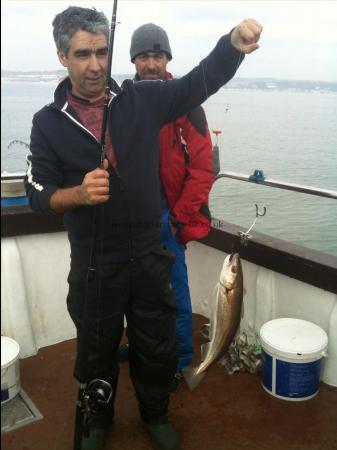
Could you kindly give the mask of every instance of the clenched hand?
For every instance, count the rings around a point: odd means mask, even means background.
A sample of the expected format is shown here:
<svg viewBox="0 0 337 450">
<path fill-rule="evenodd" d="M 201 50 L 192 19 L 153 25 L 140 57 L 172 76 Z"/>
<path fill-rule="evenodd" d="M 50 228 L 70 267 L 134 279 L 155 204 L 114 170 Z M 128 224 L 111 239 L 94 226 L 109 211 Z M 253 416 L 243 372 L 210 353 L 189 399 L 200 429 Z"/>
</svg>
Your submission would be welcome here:
<svg viewBox="0 0 337 450">
<path fill-rule="evenodd" d="M 231 42 L 234 47 L 239 51 L 246 54 L 249 54 L 259 48 L 258 42 L 263 28 L 256 20 L 248 18 L 244 20 L 232 31 L 231 36 Z"/>
<path fill-rule="evenodd" d="M 50 199 L 50 208 L 57 213 L 61 213 L 85 205 L 94 205 L 106 202 L 109 198 L 109 182 L 108 161 L 106 158 L 103 163 L 103 168 L 98 168 L 86 174 L 81 185 L 68 188 L 60 188 L 54 192 Z"/>
<path fill-rule="evenodd" d="M 103 162 L 103 168 L 98 168 L 86 174 L 84 178 L 81 187 L 82 204 L 93 205 L 98 204 L 106 202 L 109 198 L 109 178 L 108 165 L 108 161 L 106 158 Z"/>
</svg>

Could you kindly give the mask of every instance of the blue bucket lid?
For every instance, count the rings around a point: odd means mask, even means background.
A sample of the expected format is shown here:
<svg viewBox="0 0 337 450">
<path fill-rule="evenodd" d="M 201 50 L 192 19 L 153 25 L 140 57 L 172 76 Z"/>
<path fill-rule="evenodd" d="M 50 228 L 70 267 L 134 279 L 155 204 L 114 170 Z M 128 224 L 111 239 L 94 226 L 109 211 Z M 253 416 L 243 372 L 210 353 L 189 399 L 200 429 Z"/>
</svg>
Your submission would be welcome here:
<svg viewBox="0 0 337 450">
<path fill-rule="evenodd" d="M 1 197 L 1 206 L 9 206 L 24 205 L 28 205 L 28 198 L 25 196 L 19 196 L 15 197 Z"/>
</svg>

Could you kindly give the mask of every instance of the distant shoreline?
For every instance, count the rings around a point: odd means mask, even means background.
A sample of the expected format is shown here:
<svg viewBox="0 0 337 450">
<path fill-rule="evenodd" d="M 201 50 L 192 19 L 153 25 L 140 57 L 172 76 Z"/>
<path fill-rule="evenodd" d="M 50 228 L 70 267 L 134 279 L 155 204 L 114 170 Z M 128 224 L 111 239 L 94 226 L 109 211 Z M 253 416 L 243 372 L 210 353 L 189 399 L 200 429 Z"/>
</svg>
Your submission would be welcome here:
<svg viewBox="0 0 337 450">
<path fill-rule="evenodd" d="M 223 89 L 257 90 L 272 91 L 302 92 L 337 93 L 337 82 L 302 80 L 286 80 L 271 78 L 240 78 L 234 77 Z M 51 71 L 38 71 L 20 72 L 1 70 L 1 82 L 12 82 L 57 83 L 67 75 L 67 72 L 63 70 Z M 121 84 L 125 79 L 132 79 L 134 74 L 113 74 L 113 78 Z"/>
</svg>

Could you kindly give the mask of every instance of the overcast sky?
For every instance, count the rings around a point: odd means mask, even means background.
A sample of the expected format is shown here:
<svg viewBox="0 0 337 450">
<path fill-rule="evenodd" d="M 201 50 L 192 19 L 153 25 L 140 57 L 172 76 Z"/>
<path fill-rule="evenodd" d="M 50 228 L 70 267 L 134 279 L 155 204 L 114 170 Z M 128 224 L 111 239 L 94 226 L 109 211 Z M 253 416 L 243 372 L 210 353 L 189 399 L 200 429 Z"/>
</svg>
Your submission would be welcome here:
<svg viewBox="0 0 337 450">
<path fill-rule="evenodd" d="M 238 77 L 273 77 L 285 79 L 319 80 L 337 82 L 337 1 L 283 0 L 237 1 L 229 0 L 167 0 L 146 1 L 138 0 L 118 0 L 117 19 L 120 23 L 116 29 L 112 73 L 133 73 L 133 67 L 129 59 L 130 38 L 134 29 L 144 23 L 153 22 L 165 28 L 169 36 L 173 57 L 169 67 L 170 71 L 178 75 L 182 75 L 197 64 L 213 47 L 220 36 L 228 32 L 244 18 L 253 17 L 263 25 L 264 29 L 261 41 L 261 48 L 247 58 L 238 73 Z M 112 11 L 113 1 L 79 0 L 40 0 L 36 1 L 24 0 L 1 0 L 1 61 L 2 69 L 26 71 L 33 70 L 52 70 L 61 68 L 57 58 L 53 40 L 51 23 L 56 14 L 70 5 L 93 7 L 104 12 L 110 21 Z"/>
</svg>

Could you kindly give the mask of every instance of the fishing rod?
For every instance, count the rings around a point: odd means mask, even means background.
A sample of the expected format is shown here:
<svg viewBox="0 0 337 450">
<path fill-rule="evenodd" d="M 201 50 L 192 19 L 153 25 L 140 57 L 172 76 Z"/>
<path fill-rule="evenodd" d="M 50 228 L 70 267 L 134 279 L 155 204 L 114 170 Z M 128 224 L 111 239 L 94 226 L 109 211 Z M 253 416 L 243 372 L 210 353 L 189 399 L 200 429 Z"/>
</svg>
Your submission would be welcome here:
<svg viewBox="0 0 337 450">
<path fill-rule="evenodd" d="M 106 411 L 113 396 L 113 390 L 110 384 L 104 380 L 98 379 L 94 379 L 90 381 L 80 382 L 79 386 L 76 406 L 75 423 L 73 450 L 81 450 L 83 436 L 89 436 L 90 432 L 90 424 L 93 418 L 100 416 Z M 79 356 L 81 362 L 80 366 L 85 368 L 85 373 L 88 369 L 88 353 L 90 337 L 90 321 L 92 314 L 91 310 L 98 300 L 98 289 L 96 259 L 96 253 L 98 229 L 98 205 L 95 205 L 93 219 L 93 231 L 89 263 L 86 282 L 86 290 L 84 310 L 84 318 L 83 333 L 81 338 L 82 342 L 82 352 Z M 102 169 L 105 156 L 106 136 L 108 113 L 110 94 L 110 81 L 113 51 L 114 39 L 116 24 L 117 0 L 114 0 L 111 21 L 105 90 L 102 121 L 100 166 Z M 87 379 L 87 372 L 85 374 L 85 379 Z"/>
<path fill-rule="evenodd" d="M 104 102 L 103 111 L 102 125 L 101 136 L 101 147 L 102 147 L 100 164 L 103 168 L 103 161 L 105 156 L 106 134 L 107 125 L 108 111 L 110 96 L 110 78 L 112 62 L 113 51 L 115 30 L 116 26 L 117 1 L 118 0 L 114 0 L 112 16 L 111 21 L 110 38 L 108 56 L 106 81 Z"/>
</svg>

